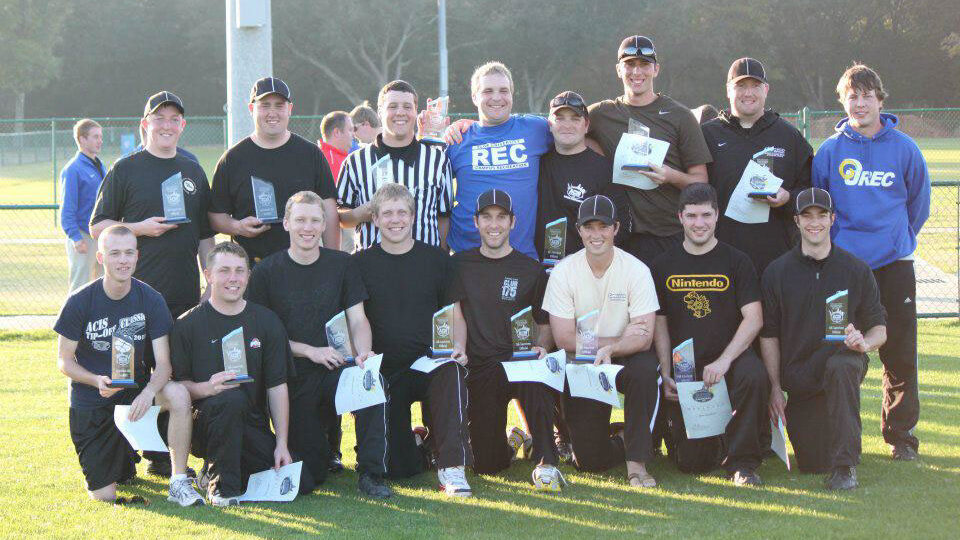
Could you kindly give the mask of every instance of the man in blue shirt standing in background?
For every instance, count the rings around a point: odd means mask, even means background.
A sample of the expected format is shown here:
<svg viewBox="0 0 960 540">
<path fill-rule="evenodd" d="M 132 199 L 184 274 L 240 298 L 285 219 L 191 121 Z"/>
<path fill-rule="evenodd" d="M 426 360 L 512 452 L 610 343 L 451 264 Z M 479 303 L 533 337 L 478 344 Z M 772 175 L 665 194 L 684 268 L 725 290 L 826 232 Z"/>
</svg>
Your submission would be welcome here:
<svg viewBox="0 0 960 540">
<path fill-rule="evenodd" d="M 881 429 L 885 442 L 891 446 L 893 459 L 910 461 L 917 458 L 919 442 L 913 431 L 919 420 L 919 394 L 918 390 L 916 280 L 913 260 L 919 232 L 929 216 L 931 195 L 931 184 L 926 162 L 916 143 L 907 135 L 895 129 L 898 123 L 897 116 L 880 112 L 886 95 L 880 78 L 874 70 L 862 64 L 855 64 L 842 75 L 837 86 L 838 98 L 848 116 L 837 124 L 835 134 L 824 142 L 813 159 L 812 185 L 829 191 L 835 202 L 836 221 L 831 230 L 831 237 L 836 245 L 851 252 L 870 266 L 876 279 L 887 316 L 888 339 L 878 352 L 884 367 Z"/>
<path fill-rule="evenodd" d="M 66 249 L 68 264 L 69 292 L 72 292 L 96 277 L 98 266 L 96 262 L 96 245 L 89 233 L 89 221 L 100 185 L 106 173 L 105 167 L 98 157 L 103 143 L 102 128 L 96 121 L 89 119 L 81 119 L 74 126 L 73 131 L 78 150 L 76 154 L 64 167 L 61 172 L 61 198 L 62 202 L 60 220 L 62 229 L 67 236 Z"/>
<path fill-rule="evenodd" d="M 490 189 L 499 189 L 509 194 L 516 210 L 516 225 L 510 236 L 513 247 L 531 258 L 539 259 L 533 242 L 537 211 L 538 183 L 540 157 L 551 148 L 553 143 L 546 118 L 530 115 L 512 115 L 513 81 L 509 69 L 500 62 L 489 62 L 477 68 L 471 78 L 471 97 L 478 111 L 479 122 L 470 126 L 462 136 L 462 141 L 450 145 L 447 150 L 457 184 L 455 199 L 457 203 L 453 210 L 448 244 L 454 252 L 466 251 L 480 246 L 480 237 L 473 221 L 478 195 Z"/>
</svg>

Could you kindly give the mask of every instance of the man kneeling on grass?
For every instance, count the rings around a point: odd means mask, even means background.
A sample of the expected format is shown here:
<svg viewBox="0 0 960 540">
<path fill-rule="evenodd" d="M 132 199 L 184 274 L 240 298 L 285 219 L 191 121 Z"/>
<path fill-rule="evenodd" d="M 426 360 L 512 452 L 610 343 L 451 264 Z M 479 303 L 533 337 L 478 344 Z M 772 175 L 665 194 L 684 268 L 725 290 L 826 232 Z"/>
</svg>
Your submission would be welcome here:
<svg viewBox="0 0 960 540">
<path fill-rule="evenodd" d="M 128 502 L 116 496 L 116 486 L 135 478 L 137 456 L 114 422 L 114 408 L 118 405 L 131 405 L 128 418 L 133 421 L 140 420 L 155 402 L 161 407 L 160 425 L 165 425 L 172 466 L 168 500 L 184 506 L 203 505 L 203 500 L 193 487 L 186 471 L 191 432 L 190 396 L 181 384 L 170 381 L 171 371 L 168 335 L 172 325 L 172 318 L 160 293 L 132 276 L 138 260 L 137 240 L 130 228 L 116 224 L 103 231 L 98 238 L 97 261 L 103 266 L 104 276 L 79 289 L 68 298 L 53 328 L 58 334 L 58 367 L 71 381 L 69 392 L 71 436 L 80 461 L 90 497 L 98 501 Z M 111 379 L 113 359 L 124 360 L 132 370 L 129 386 L 117 387 Z M 148 382 L 143 358 L 148 339 L 157 364 Z"/>
<path fill-rule="evenodd" d="M 278 469 L 295 461 L 288 448 L 289 404 L 287 381 L 294 371 L 286 333 L 280 319 L 266 307 L 243 299 L 250 273 L 247 252 L 235 242 L 221 242 L 210 251 L 204 271 L 211 297 L 178 318 L 171 335 L 171 353 L 175 378 L 185 386 L 194 400 L 193 454 L 206 460 L 197 482 L 207 489 L 209 501 L 215 506 L 237 505 L 249 475 L 271 468 Z M 297 486 L 300 494 L 310 493 L 316 485 L 308 467 L 304 466 Z M 272 422 L 276 435 L 269 429 Z"/>
</svg>

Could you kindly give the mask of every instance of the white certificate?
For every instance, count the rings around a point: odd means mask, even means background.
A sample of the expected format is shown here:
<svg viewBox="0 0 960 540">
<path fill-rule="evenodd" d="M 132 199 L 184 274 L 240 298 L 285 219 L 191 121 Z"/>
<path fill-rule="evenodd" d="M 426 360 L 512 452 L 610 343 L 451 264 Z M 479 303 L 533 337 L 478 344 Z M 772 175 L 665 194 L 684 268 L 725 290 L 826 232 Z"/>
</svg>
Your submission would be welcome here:
<svg viewBox="0 0 960 540">
<path fill-rule="evenodd" d="M 164 443 L 158 431 L 157 419 L 160 412 L 160 406 L 151 406 L 140 420 L 133 422 L 128 419 L 130 405 L 117 405 L 114 409 L 114 421 L 120 431 L 135 450 L 148 451 L 167 452 L 168 448 Z"/>
<path fill-rule="evenodd" d="M 540 382 L 562 393 L 564 386 L 566 358 L 566 353 L 563 349 L 547 355 L 543 359 L 506 361 L 501 362 L 509 382 Z"/>
<path fill-rule="evenodd" d="M 623 170 L 624 166 L 650 165 L 662 167 L 670 143 L 639 134 L 623 133 L 615 153 L 613 172 L 613 182 L 644 190 L 656 189 L 659 185 L 637 170 Z"/>
<path fill-rule="evenodd" d="M 770 207 L 764 200 L 752 199 L 748 195 L 753 192 L 763 192 L 776 193 L 784 181 L 772 174 L 769 169 L 759 164 L 751 158 L 730 198 L 724 215 L 734 220 L 747 224 L 765 223 L 769 221 Z"/>
<path fill-rule="evenodd" d="M 722 378 L 719 382 L 707 389 L 702 381 L 676 383 L 683 419 L 685 424 L 687 439 L 693 439 L 705 438 L 723 434 L 728 423 L 732 417 L 732 411 L 725 382 Z"/>
<path fill-rule="evenodd" d="M 771 431 L 772 433 L 771 448 L 786 465 L 788 471 L 791 471 L 791 465 L 787 451 L 786 442 L 786 433 L 782 418 L 778 418 L 776 425 L 771 419 Z"/>
<path fill-rule="evenodd" d="M 344 369 L 340 376 L 335 397 L 336 410 L 338 415 L 381 404 L 386 401 L 385 393 L 380 376 L 380 368 L 383 354 L 379 354 L 368 358 L 364 363 L 364 367 L 355 366 Z"/>
<path fill-rule="evenodd" d="M 444 364 L 457 361 L 452 358 L 448 357 L 434 359 L 426 356 L 423 356 L 415 361 L 410 367 L 411 369 L 425 373 L 429 373 Z"/>
<path fill-rule="evenodd" d="M 246 492 L 237 499 L 243 502 L 267 501 L 276 502 L 289 502 L 294 500 L 298 493 L 302 467 L 302 460 L 284 466 L 277 470 L 269 469 L 250 475 Z"/>
<path fill-rule="evenodd" d="M 591 399 L 605 403 L 617 408 L 622 408 L 616 385 L 616 376 L 623 366 L 611 364 L 598 365 L 583 363 L 569 363 L 565 370 L 571 396 Z"/>
</svg>

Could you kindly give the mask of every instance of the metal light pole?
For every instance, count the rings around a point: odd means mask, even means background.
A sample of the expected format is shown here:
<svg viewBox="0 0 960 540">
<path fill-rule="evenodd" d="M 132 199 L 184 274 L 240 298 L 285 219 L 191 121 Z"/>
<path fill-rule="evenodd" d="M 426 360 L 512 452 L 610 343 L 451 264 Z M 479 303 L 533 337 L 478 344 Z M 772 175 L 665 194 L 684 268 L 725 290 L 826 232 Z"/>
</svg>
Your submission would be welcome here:
<svg viewBox="0 0 960 540">
<path fill-rule="evenodd" d="M 272 75 L 272 25 L 270 0 L 225 0 L 226 4 L 227 112 L 227 144 L 231 146 L 253 131 L 253 123 L 248 110 L 249 92 L 254 82 L 260 78 Z"/>
<path fill-rule="evenodd" d="M 446 38 L 446 17 L 445 0 L 438 0 L 438 42 L 439 64 L 439 89 L 438 96 L 448 96 L 448 64 Z"/>
</svg>

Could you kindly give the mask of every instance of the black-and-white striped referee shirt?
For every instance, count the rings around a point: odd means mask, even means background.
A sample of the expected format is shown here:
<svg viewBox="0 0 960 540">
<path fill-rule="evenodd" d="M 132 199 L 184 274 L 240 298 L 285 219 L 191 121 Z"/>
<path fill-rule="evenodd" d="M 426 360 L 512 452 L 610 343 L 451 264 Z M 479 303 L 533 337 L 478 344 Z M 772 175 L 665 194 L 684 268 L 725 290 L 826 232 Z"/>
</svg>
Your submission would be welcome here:
<svg viewBox="0 0 960 540">
<path fill-rule="evenodd" d="M 452 208 L 452 169 L 443 146 L 416 141 L 401 149 L 390 158 L 391 180 L 404 186 L 413 194 L 416 205 L 412 233 L 414 239 L 438 247 L 441 241 L 438 223 L 439 216 L 448 216 Z M 355 208 L 371 201 L 378 185 L 378 179 L 374 178 L 373 165 L 390 153 L 383 141 L 381 134 L 375 141 L 351 153 L 343 163 L 337 185 L 338 203 L 341 207 Z M 380 241 L 380 232 L 372 222 L 358 224 L 357 250 L 365 249 Z"/>
</svg>

